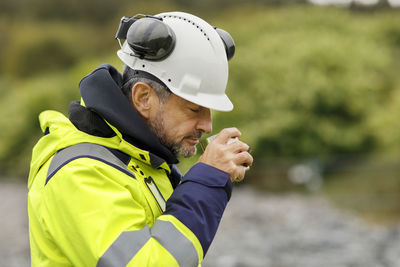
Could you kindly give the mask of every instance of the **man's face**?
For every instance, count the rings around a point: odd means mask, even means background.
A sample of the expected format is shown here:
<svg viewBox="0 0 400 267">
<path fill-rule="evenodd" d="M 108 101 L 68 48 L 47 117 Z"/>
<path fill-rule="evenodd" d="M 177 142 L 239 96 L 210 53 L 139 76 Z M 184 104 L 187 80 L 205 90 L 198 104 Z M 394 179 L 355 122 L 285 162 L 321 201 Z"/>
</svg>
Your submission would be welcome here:
<svg viewBox="0 0 400 267">
<path fill-rule="evenodd" d="M 175 95 L 172 93 L 166 103 L 160 103 L 157 110 L 153 112 L 148 121 L 148 125 L 155 135 L 159 138 L 160 142 L 172 151 L 177 157 L 190 157 L 196 154 L 196 145 L 199 141 L 200 137 L 205 133 L 210 133 L 212 130 L 212 121 L 210 109 L 199 106 Z"/>
</svg>

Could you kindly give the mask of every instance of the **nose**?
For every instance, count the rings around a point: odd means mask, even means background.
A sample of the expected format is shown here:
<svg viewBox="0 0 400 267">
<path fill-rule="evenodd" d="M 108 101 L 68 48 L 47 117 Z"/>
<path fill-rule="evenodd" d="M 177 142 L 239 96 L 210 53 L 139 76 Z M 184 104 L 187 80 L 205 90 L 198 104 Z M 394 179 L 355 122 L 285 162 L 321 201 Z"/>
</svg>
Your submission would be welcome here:
<svg viewBox="0 0 400 267">
<path fill-rule="evenodd" d="M 206 134 L 208 134 L 212 132 L 212 121 L 211 110 L 207 108 L 202 108 L 201 112 L 200 113 L 199 120 L 197 125 L 197 129 L 202 131 Z"/>
</svg>

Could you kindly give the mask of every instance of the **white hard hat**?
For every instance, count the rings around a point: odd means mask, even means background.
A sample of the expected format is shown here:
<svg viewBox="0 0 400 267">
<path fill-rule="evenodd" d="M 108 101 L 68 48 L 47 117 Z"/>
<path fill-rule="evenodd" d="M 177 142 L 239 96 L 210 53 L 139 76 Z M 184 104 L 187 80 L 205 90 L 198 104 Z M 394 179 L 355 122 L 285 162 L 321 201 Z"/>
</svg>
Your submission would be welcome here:
<svg viewBox="0 0 400 267">
<path fill-rule="evenodd" d="M 190 14 L 181 12 L 169 12 L 145 18 L 160 21 L 164 31 L 173 31 L 168 35 L 173 36 L 161 42 L 163 47 L 159 48 L 152 56 L 144 56 L 148 51 L 142 47 L 140 42 L 134 47 L 126 41 L 117 53 L 119 57 L 126 65 L 135 70 L 142 71 L 152 74 L 160 80 L 175 94 L 193 103 L 212 109 L 222 111 L 229 111 L 233 110 L 233 105 L 225 93 L 228 77 L 228 59 L 234 55 L 234 44 L 232 38 L 228 41 L 224 40 L 219 31 L 230 37 L 228 33 L 222 30 L 214 28 L 202 19 Z M 133 35 L 139 31 L 142 39 L 150 36 L 158 25 L 152 26 L 151 30 L 138 28 L 132 30 L 131 24 L 136 26 L 135 22 L 144 18 L 139 18 L 128 24 L 129 30 L 125 28 L 125 35 Z M 155 42 L 159 42 L 158 38 L 154 38 Z M 124 26 L 121 21 L 120 28 Z"/>
</svg>

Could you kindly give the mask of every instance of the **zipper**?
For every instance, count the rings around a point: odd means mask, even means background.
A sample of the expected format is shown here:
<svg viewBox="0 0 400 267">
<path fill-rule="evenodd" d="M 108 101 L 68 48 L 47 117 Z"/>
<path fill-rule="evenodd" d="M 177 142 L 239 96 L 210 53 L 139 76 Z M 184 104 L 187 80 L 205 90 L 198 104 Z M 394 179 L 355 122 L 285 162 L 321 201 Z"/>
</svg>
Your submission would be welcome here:
<svg viewBox="0 0 400 267">
<path fill-rule="evenodd" d="M 150 175 L 148 178 L 144 178 L 145 183 L 148 188 L 152 194 L 159 206 L 162 212 L 165 212 L 166 208 L 166 202 L 164 198 L 156 185 L 152 177 Z"/>
</svg>

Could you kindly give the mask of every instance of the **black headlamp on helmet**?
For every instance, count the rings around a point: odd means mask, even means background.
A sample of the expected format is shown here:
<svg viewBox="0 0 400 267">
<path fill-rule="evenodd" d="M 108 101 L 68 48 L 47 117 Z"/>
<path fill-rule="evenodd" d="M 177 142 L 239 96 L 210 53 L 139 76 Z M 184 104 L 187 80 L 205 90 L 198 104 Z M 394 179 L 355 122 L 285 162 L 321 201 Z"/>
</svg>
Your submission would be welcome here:
<svg viewBox="0 0 400 267">
<path fill-rule="evenodd" d="M 115 37 L 118 41 L 122 49 L 121 39 L 125 39 L 130 47 L 134 52 L 131 56 L 135 56 L 144 59 L 155 61 L 162 60 L 167 57 L 173 50 L 175 46 L 176 38 L 175 34 L 171 27 L 164 23 L 162 18 L 140 14 L 133 17 L 122 17 Z M 214 27 L 214 28 L 223 41 L 228 61 L 232 58 L 235 52 L 235 45 L 233 39 L 227 31 Z"/>
</svg>

